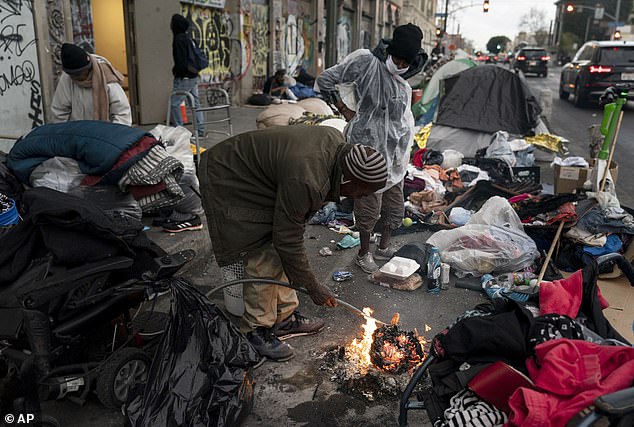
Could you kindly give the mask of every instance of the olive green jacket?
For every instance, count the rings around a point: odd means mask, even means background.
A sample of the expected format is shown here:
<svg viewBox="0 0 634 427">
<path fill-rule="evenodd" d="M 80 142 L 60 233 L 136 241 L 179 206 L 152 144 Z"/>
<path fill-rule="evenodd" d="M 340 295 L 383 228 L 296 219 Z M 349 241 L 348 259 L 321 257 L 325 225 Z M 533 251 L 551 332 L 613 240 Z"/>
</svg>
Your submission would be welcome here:
<svg viewBox="0 0 634 427">
<path fill-rule="evenodd" d="M 225 140 L 202 154 L 199 172 L 201 192 L 215 257 L 220 266 L 225 266 L 246 258 L 247 254 L 272 243 L 280 257 L 285 272 L 291 283 L 309 288 L 317 281 L 310 267 L 303 242 L 306 221 L 328 201 L 339 201 L 339 189 L 342 175 L 341 165 L 343 156 L 350 151 L 350 146 L 339 131 L 329 127 L 297 125 L 271 128 L 244 133 Z"/>
</svg>

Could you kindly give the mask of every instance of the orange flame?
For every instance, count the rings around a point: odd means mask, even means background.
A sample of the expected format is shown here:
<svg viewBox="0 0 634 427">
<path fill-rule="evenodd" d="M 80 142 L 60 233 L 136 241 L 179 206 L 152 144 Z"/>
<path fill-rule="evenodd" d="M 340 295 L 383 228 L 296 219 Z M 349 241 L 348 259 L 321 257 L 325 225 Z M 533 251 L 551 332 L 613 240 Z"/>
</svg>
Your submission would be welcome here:
<svg viewBox="0 0 634 427">
<path fill-rule="evenodd" d="M 363 326 L 364 333 L 362 339 L 360 340 L 356 338 L 346 347 L 346 355 L 351 361 L 357 365 L 362 374 L 365 374 L 372 364 L 370 356 L 370 350 L 373 339 L 373 334 L 377 327 L 375 320 L 372 318 L 373 310 L 366 306 L 363 311 L 366 315 L 366 322 Z"/>
<path fill-rule="evenodd" d="M 363 338 L 359 339 L 355 338 L 351 343 L 346 346 L 345 353 L 348 360 L 357 367 L 361 375 L 365 375 L 373 364 L 371 360 L 370 353 L 373 341 L 373 335 L 377 327 L 375 319 L 371 317 L 374 311 L 370 307 L 366 307 L 362 310 L 366 316 L 366 322 L 363 326 Z M 398 368 L 408 356 L 396 345 L 386 342 L 380 352 L 384 362 L 383 370 L 391 371 Z M 395 339 L 401 346 L 405 346 L 409 340 L 408 335 L 402 334 Z M 427 340 L 416 331 L 416 338 L 422 347 L 427 344 Z M 399 324 L 400 318 L 397 312 L 393 317 L 391 323 L 393 325 Z M 428 332 L 431 328 L 425 324 L 425 331 Z"/>
</svg>

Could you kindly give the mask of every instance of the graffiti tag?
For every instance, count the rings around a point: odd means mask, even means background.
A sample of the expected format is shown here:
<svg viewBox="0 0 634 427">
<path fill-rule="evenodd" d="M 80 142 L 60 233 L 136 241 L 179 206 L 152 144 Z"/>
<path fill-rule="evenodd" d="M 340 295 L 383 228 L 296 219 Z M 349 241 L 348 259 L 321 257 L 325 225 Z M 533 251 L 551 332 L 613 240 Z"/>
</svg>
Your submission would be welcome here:
<svg viewBox="0 0 634 427">
<path fill-rule="evenodd" d="M 25 43 L 24 36 L 19 32 L 25 30 L 26 24 L 19 24 L 15 25 L 7 24 L 0 31 L 0 53 L 7 53 L 21 56 L 28 47 L 35 44 L 35 38 Z"/>
<path fill-rule="evenodd" d="M 21 86 L 22 84 L 32 82 L 36 75 L 36 69 L 33 63 L 29 60 L 26 60 L 21 64 L 10 65 L 8 72 L 4 72 L 0 74 L 0 96 L 3 96 L 12 86 Z"/>
</svg>

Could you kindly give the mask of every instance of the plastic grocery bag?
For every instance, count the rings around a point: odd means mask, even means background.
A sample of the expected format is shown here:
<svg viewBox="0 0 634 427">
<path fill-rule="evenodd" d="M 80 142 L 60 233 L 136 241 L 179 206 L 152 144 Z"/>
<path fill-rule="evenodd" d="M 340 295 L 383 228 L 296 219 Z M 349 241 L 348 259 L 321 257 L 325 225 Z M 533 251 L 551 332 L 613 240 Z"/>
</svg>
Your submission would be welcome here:
<svg viewBox="0 0 634 427">
<path fill-rule="evenodd" d="M 466 225 L 452 230 L 446 230 L 437 232 L 428 239 L 427 243 L 439 248 L 442 261 L 451 265 L 457 275 L 467 275 L 480 276 L 486 273 L 501 273 L 518 271 L 530 265 L 538 255 L 538 250 L 533 240 L 524 232 L 523 227 L 519 218 L 507 200 L 501 197 L 496 196 L 489 199 L 478 212 L 474 214 Z"/>
<path fill-rule="evenodd" d="M 238 426 L 253 407 L 253 382 L 251 368 L 260 361 L 260 356 L 247 340 L 222 312 L 202 294 L 181 278 L 172 281 L 172 296 L 170 318 L 149 371 L 147 384 L 141 384 L 131 389 L 124 410 L 131 426 Z"/>
<path fill-rule="evenodd" d="M 86 175 L 82 173 L 77 161 L 73 158 L 61 157 L 53 157 L 46 160 L 34 169 L 30 176 L 30 183 L 32 187 L 47 187 L 62 192 L 67 193 L 80 186 L 82 180 Z"/>
<path fill-rule="evenodd" d="M 190 142 L 192 134 L 188 129 L 182 126 L 173 127 L 162 125 L 158 125 L 149 132 L 155 137 L 155 138 L 163 143 L 168 154 L 175 158 L 183 164 L 185 173 L 190 172 L 196 174 L 193 154 L 190 147 Z"/>
</svg>

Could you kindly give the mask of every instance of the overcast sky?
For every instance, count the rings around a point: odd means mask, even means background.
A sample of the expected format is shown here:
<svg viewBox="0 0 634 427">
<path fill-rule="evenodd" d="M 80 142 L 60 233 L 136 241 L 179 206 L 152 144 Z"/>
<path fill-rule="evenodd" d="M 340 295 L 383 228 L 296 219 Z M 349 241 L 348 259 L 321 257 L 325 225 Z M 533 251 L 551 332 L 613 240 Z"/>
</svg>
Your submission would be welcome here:
<svg viewBox="0 0 634 427">
<path fill-rule="evenodd" d="M 520 24 L 521 17 L 529 12 L 532 7 L 546 11 L 545 27 L 547 31 L 551 20 L 554 21 L 556 9 L 554 5 L 554 0 L 489 0 L 490 8 L 488 13 L 482 13 L 483 0 L 449 0 L 449 13 L 459 5 L 466 6 L 472 4 L 476 6 L 461 9 L 449 16 L 447 31 L 454 34 L 460 25 L 460 32 L 465 38 L 474 41 L 474 48 L 485 50 L 487 41 L 494 36 L 503 35 L 512 40 L 521 29 Z M 444 0 L 439 2 L 439 12 L 444 12 Z"/>
</svg>

